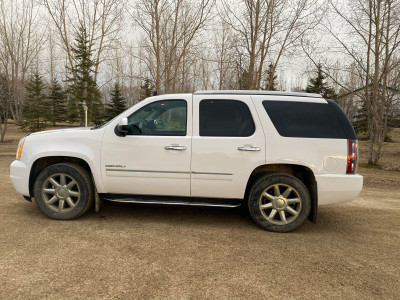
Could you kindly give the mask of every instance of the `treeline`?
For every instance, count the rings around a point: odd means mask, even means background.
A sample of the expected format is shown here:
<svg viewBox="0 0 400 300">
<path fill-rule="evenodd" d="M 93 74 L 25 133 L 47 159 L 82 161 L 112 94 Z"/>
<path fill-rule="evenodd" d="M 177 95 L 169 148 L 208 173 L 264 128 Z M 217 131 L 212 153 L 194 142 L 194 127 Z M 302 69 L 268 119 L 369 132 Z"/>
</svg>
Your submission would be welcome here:
<svg viewBox="0 0 400 300">
<path fill-rule="evenodd" d="M 56 123 L 66 123 L 84 125 L 84 106 L 87 106 L 87 119 L 89 124 L 97 125 L 103 122 L 111 119 L 122 112 L 127 108 L 127 104 L 120 87 L 119 83 L 115 83 L 110 93 L 108 102 L 104 105 L 102 99 L 102 95 L 94 79 L 94 64 L 86 30 L 83 26 L 76 33 L 75 43 L 71 47 L 73 63 L 72 68 L 68 68 L 68 76 L 65 82 L 66 87 L 64 90 L 57 79 L 53 79 L 49 84 L 46 84 L 42 76 L 37 72 L 33 73 L 25 86 L 26 87 L 25 100 L 22 109 L 21 119 L 19 122 L 20 127 L 34 131 L 38 131 L 43 129 L 50 125 L 56 125 Z M 150 96 L 151 91 L 144 83 L 143 90 L 140 96 L 144 98 Z"/>
</svg>

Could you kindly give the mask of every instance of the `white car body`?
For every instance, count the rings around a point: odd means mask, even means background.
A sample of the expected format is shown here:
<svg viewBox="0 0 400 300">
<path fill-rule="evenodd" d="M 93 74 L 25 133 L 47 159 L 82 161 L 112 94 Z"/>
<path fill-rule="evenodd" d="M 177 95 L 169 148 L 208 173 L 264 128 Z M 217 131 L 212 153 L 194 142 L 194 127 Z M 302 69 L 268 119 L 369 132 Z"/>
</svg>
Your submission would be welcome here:
<svg viewBox="0 0 400 300">
<path fill-rule="evenodd" d="M 360 193 L 363 183 L 362 176 L 355 174 L 346 174 L 348 155 L 348 140 L 344 139 L 283 137 L 279 134 L 263 106 L 262 101 L 289 101 L 319 103 L 328 103 L 321 96 L 290 93 L 234 92 L 201 92 L 190 94 L 161 95 L 148 98 L 130 108 L 104 126 L 98 129 L 82 128 L 56 130 L 34 133 L 26 136 L 21 157 L 12 163 L 10 169 L 11 180 L 17 192 L 27 197 L 32 197 L 32 168 L 37 160 L 49 157 L 70 157 L 82 160 L 89 166 L 95 187 L 99 194 L 141 195 L 234 199 L 244 199 L 249 180 L 255 169 L 271 165 L 288 166 L 302 166 L 312 171 L 316 181 L 318 205 L 350 201 Z M 150 103 L 161 100 L 167 101 L 173 99 L 181 99 L 187 102 L 186 136 L 147 136 L 135 135 L 119 136 L 114 132 L 120 121 Z M 199 102 L 205 99 L 227 99 L 241 101 L 247 105 L 254 121 L 255 131 L 253 135 L 246 137 L 205 137 L 199 135 Z M 166 150 L 166 146 L 184 146 L 186 151 Z M 238 147 L 257 147 L 258 151 L 238 151 Z"/>
</svg>

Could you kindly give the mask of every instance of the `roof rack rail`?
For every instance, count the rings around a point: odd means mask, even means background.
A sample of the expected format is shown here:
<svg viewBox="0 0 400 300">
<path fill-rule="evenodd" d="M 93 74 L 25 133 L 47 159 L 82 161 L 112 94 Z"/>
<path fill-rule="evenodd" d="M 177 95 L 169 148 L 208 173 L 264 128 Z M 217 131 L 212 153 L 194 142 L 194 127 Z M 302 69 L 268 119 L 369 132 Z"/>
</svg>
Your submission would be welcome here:
<svg viewBox="0 0 400 300">
<path fill-rule="evenodd" d="M 307 93 L 297 92 L 275 91 L 253 90 L 205 90 L 201 91 L 202 90 L 194 92 L 194 94 L 199 95 L 206 95 L 210 94 L 221 95 L 221 94 L 228 95 L 264 95 L 285 96 L 305 97 L 318 98 L 323 98 L 321 95 L 317 94 Z"/>
</svg>

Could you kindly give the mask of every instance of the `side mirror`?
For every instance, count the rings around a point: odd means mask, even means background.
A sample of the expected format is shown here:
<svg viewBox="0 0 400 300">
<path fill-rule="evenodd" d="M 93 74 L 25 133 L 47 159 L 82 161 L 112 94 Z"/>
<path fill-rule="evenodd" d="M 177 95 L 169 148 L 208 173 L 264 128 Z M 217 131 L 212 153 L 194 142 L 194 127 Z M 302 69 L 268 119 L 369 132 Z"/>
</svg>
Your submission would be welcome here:
<svg viewBox="0 0 400 300">
<path fill-rule="evenodd" d="M 126 118 L 122 118 L 119 122 L 119 124 L 117 126 L 117 131 L 121 134 L 126 135 L 128 132 L 128 119 Z"/>
</svg>

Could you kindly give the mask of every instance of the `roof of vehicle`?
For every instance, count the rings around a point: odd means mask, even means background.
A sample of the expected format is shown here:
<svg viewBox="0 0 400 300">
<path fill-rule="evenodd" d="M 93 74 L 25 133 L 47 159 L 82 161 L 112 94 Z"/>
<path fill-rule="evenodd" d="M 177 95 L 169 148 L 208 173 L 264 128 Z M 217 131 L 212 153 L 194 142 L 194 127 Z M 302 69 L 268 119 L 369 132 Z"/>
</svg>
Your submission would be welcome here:
<svg viewBox="0 0 400 300">
<path fill-rule="evenodd" d="M 297 92 L 275 91 L 253 90 L 204 90 L 202 91 L 197 91 L 193 93 L 196 94 L 207 94 L 224 95 L 228 94 L 229 95 L 264 95 L 285 96 L 299 97 L 318 98 L 323 98 L 322 96 L 318 94 L 306 93 Z"/>
</svg>

